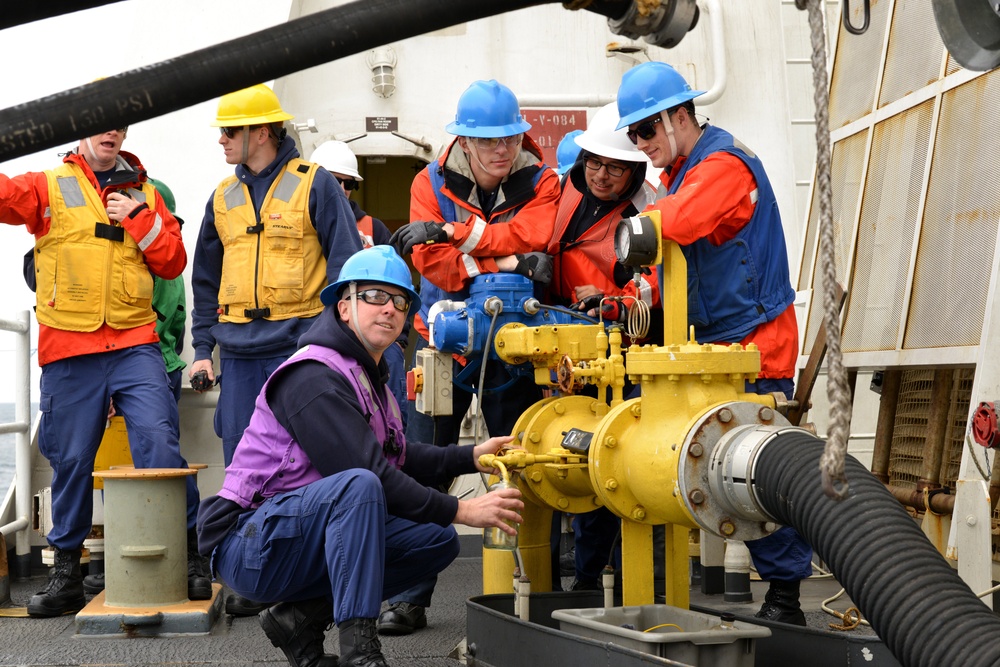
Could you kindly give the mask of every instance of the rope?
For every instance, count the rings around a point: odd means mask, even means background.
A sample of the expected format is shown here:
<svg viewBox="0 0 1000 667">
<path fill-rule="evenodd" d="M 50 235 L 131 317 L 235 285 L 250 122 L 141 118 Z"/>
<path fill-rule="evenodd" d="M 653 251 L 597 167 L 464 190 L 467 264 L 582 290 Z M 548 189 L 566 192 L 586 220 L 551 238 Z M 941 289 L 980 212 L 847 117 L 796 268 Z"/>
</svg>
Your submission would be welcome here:
<svg viewBox="0 0 1000 667">
<path fill-rule="evenodd" d="M 860 611 L 855 607 L 851 607 L 842 614 L 837 614 L 842 618 L 843 623 L 838 625 L 833 623 L 828 624 L 830 628 L 834 630 L 847 631 L 853 630 L 859 626 L 861 621 L 860 616 Z"/>
<path fill-rule="evenodd" d="M 829 607 L 828 604 L 836 600 L 847 591 L 843 587 L 839 592 L 821 602 L 821 609 L 825 612 L 837 617 L 841 619 L 842 623 L 838 625 L 833 623 L 828 624 L 830 628 L 834 630 L 847 631 L 853 630 L 861 625 L 870 626 L 869 622 L 861 618 L 861 614 L 857 607 L 850 607 L 845 612 L 840 612 Z"/>
<path fill-rule="evenodd" d="M 826 333 L 828 373 L 827 392 L 830 405 L 830 422 L 825 450 L 820 460 L 823 489 L 827 496 L 840 500 L 846 497 L 848 489 L 844 468 L 852 406 L 850 393 L 840 345 L 840 333 L 839 310 L 836 295 L 836 269 L 832 204 L 831 155 L 829 135 L 829 104 L 824 27 L 824 0 L 806 0 L 811 31 L 813 78 L 816 115 L 817 167 L 817 184 L 820 213 L 820 255 L 823 284 L 824 318 Z"/>
</svg>

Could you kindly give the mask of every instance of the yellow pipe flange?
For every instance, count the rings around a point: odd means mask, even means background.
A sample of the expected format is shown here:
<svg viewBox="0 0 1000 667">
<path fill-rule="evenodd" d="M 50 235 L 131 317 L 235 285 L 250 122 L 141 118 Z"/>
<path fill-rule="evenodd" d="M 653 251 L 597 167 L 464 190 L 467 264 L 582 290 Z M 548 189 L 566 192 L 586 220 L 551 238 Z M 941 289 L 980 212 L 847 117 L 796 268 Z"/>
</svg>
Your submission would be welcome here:
<svg viewBox="0 0 1000 667">
<path fill-rule="evenodd" d="M 665 406 L 657 408 L 653 417 L 641 422 L 643 398 L 626 401 L 612 409 L 602 421 L 591 442 L 590 467 L 591 483 L 606 506 L 620 516 L 635 522 L 654 525 L 670 523 L 691 527 L 698 526 L 677 497 L 677 460 L 685 423 L 673 416 L 677 413 Z M 640 498 L 634 490 L 638 483 L 645 487 L 651 484 L 658 486 L 662 491 L 654 496 Z"/>
<path fill-rule="evenodd" d="M 514 439 L 511 443 L 511 447 L 519 447 L 531 452 L 537 453 L 536 449 L 529 444 L 525 435 L 528 424 L 540 410 L 557 399 L 557 397 L 547 397 L 533 404 L 520 416 L 514 426 L 512 433 Z M 523 476 L 518 485 L 527 502 L 531 502 L 541 507 L 546 505 L 533 491 Z M 517 474 L 521 475 L 520 469 Z"/>
<path fill-rule="evenodd" d="M 537 498 L 541 504 L 563 512 L 582 513 L 591 511 L 601 506 L 601 500 L 595 495 L 587 468 L 586 456 L 573 453 L 561 448 L 563 434 L 573 428 L 589 432 L 596 428 L 605 412 L 605 406 L 592 398 L 584 396 L 568 396 L 557 398 L 535 410 L 531 419 L 526 425 L 522 440 L 524 449 L 535 454 L 554 454 L 560 456 L 560 462 L 537 463 L 527 467 L 522 473 L 522 490 L 531 489 L 524 494 Z"/>
</svg>

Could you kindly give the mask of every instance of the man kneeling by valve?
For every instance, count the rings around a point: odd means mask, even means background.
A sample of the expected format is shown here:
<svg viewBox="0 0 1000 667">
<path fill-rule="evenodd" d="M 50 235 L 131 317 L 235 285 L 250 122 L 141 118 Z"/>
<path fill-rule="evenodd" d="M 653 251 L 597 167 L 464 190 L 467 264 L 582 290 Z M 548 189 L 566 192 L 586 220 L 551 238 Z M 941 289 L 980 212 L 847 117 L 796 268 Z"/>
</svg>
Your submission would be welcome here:
<svg viewBox="0 0 1000 667">
<path fill-rule="evenodd" d="M 264 632 L 295 667 L 337 666 L 337 657 L 323 653 L 324 630 L 334 621 L 338 625 L 342 666 L 387 667 L 375 627 L 381 601 L 444 569 L 458 554 L 460 543 L 452 523 L 514 531 L 503 520 L 520 521 L 521 500 L 516 488 L 463 501 L 424 485 L 479 470 L 478 457 L 497 451 L 512 439 L 508 436 L 493 438 L 477 446 L 438 447 L 404 441 L 398 405 L 386 383 L 388 372 L 381 354 L 397 340 L 408 314 L 420 308 L 407 265 L 389 246 L 375 246 L 356 253 L 344 263 L 338 280 L 324 289 L 320 297 L 326 307 L 300 342 L 301 348 L 272 374 L 258 396 L 253 417 L 235 452 L 219 495 L 203 501 L 199 514 L 199 545 L 203 554 L 213 554 L 213 570 L 237 593 L 255 600 L 278 602 L 258 615 Z"/>
</svg>

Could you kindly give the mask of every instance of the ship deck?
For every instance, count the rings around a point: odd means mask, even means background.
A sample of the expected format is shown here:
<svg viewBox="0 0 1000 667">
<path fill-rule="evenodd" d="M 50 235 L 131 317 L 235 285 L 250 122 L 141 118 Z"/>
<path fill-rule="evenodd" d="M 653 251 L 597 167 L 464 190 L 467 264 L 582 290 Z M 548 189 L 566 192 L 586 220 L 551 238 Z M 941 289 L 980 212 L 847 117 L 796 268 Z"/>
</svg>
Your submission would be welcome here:
<svg viewBox="0 0 1000 667">
<path fill-rule="evenodd" d="M 0 617 L 0 664 L 31 666 L 102 665 L 153 666 L 187 664 L 243 667 L 287 664 L 282 653 L 270 645 L 255 619 L 223 615 L 208 635 L 127 638 L 123 636 L 101 637 L 77 635 L 73 616 L 45 619 Z M 467 600 L 481 594 L 482 566 L 480 543 L 475 535 L 464 535 L 462 554 L 439 578 L 432 606 L 427 612 L 428 628 L 407 637 L 385 637 L 382 642 L 384 653 L 392 666 L 454 667 L 465 663 Z M 820 635 L 831 635 L 828 624 L 839 622 L 836 618 L 819 610 L 821 601 L 836 594 L 841 587 L 833 578 L 816 578 L 803 583 L 802 601 L 806 609 L 810 630 L 801 640 L 808 643 Z M 707 596 L 693 588 L 691 594 L 691 605 L 698 610 L 731 611 L 741 618 L 751 617 L 763 598 L 767 584 L 755 581 L 751 585 L 754 602 L 734 604 L 724 603 L 722 595 Z M 11 580 L 11 601 L 13 605 L 25 605 L 32 594 L 44 586 L 44 575 L 39 574 L 29 580 Z M 860 641 L 857 650 L 863 652 L 866 643 L 881 645 L 870 628 L 862 626 L 850 632 L 837 634 Z M 326 651 L 337 652 L 338 645 L 336 627 L 327 634 Z M 847 609 L 852 604 L 846 595 L 830 605 L 839 610 Z M 519 665 L 515 656 L 517 646 L 511 646 L 511 666 Z M 788 637 L 777 631 L 773 640 L 788 641 Z M 758 665 L 763 665 L 758 648 Z M 551 664 L 560 664 L 557 656 Z"/>
</svg>

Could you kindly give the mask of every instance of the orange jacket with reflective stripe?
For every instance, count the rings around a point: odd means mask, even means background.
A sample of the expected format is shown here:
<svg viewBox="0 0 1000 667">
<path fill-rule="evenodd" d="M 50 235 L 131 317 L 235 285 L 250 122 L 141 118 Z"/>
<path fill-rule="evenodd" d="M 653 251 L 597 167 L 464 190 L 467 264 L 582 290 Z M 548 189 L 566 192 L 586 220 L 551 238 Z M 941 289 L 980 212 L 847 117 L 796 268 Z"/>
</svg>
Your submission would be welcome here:
<svg viewBox="0 0 1000 667">
<path fill-rule="evenodd" d="M 142 257 L 150 272 L 159 277 L 171 280 L 182 273 L 187 260 L 179 225 L 158 194 L 154 192 L 154 197 L 122 221 L 121 225 L 129 237 L 142 248 Z M 40 323 L 38 359 L 40 365 L 79 355 L 98 353 L 156 342 L 155 316 L 149 323 L 122 329 L 114 329 L 105 322 L 92 331 L 69 331 Z M 14 177 L 0 176 L 0 221 L 14 225 L 23 225 L 36 237 L 36 243 L 64 222 L 50 207 L 49 178 L 46 173 L 30 172 Z M 127 187 L 140 187 L 145 180 L 145 172 L 136 156 L 123 151 L 119 155 L 118 170 L 134 171 L 135 177 L 131 182 L 120 182 L 108 189 L 115 190 Z M 102 196 L 94 200 L 88 198 L 89 206 L 104 198 L 92 169 L 78 153 L 71 153 L 62 160 L 79 168 L 81 175 Z M 106 218 L 106 211 L 92 210 L 95 220 Z M 50 298 L 39 288 L 36 299 Z"/>
</svg>

